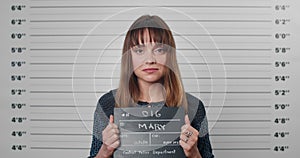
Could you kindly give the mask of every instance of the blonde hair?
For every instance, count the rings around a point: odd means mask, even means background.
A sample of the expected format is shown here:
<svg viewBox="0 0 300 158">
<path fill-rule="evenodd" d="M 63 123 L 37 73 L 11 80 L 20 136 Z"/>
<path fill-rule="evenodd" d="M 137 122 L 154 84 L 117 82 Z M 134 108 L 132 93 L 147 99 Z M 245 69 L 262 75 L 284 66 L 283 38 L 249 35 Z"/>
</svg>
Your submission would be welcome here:
<svg viewBox="0 0 300 158">
<path fill-rule="evenodd" d="M 151 41 L 150 42 L 160 43 L 168 46 L 167 53 L 167 57 L 166 70 L 164 75 L 161 80 L 166 92 L 166 98 L 165 102 L 167 106 L 172 107 L 187 106 L 186 97 L 181 79 L 176 57 L 176 47 L 174 39 L 172 33 L 167 25 L 160 17 L 156 16 L 144 15 L 137 19 L 131 26 L 126 34 L 123 46 L 121 64 L 121 70 L 119 86 L 115 97 L 116 103 L 115 107 L 125 107 L 134 106 L 138 101 L 140 94 L 140 90 L 137 81 L 137 76 L 132 72 L 134 71 L 130 49 L 134 46 L 145 42 L 143 38 L 144 33 L 148 33 Z"/>
</svg>

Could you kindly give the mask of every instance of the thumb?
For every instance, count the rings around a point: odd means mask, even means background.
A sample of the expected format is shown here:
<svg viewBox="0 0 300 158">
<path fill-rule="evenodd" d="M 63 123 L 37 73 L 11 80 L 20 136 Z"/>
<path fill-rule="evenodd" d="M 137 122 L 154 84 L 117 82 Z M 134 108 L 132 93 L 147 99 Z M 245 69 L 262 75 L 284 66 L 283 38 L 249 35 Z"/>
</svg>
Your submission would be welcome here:
<svg viewBox="0 0 300 158">
<path fill-rule="evenodd" d="M 185 118 L 185 124 L 190 124 L 190 121 L 188 115 L 186 113 Z"/>
<path fill-rule="evenodd" d="M 109 122 L 110 123 L 114 123 L 114 119 L 113 115 L 110 115 Z"/>
</svg>

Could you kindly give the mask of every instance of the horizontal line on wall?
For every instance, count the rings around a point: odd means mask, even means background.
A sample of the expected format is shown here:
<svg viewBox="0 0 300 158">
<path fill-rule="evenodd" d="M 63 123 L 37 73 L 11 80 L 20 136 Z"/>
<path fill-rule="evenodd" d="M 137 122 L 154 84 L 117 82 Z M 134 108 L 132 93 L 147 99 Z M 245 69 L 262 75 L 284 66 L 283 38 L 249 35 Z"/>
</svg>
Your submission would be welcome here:
<svg viewBox="0 0 300 158">
<path fill-rule="evenodd" d="M 272 65 L 272 63 L 220 63 L 222 62 L 218 63 L 200 63 L 202 62 L 196 63 L 191 62 L 189 63 L 180 63 L 180 62 L 177 64 L 184 65 L 250 65 L 248 66 L 253 65 Z M 109 64 L 114 65 L 119 64 L 121 63 L 111 63 L 113 62 L 107 63 L 109 62 L 105 63 L 91 63 L 93 62 L 87 63 L 69 63 L 65 62 L 57 63 L 37 63 L 31 62 L 30 65 L 111 65 Z"/>
<path fill-rule="evenodd" d="M 270 108 L 273 106 L 205 106 L 205 108 Z"/>
<path fill-rule="evenodd" d="M 83 122 L 81 121 L 88 122 L 93 122 L 94 120 L 77 119 L 41 119 L 35 118 L 37 119 L 30 119 L 30 121 L 35 122 Z M 224 120 L 220 119 L 218 120 L 208 120 L 208 122 L 226 122 L 230 123 L 239 122 L 271 122 L 271 120 Z"/>
<path fill-rule="evenodd" d="M 210 134 L 210 136 L 271 136 L 271 134 L 262 133 L 260 134 Z"/>
<path fill-rule="evenodd" d="M 30 77 L 30 79 L 119 79 L 119 77 L 71 77 L 55 76 L 32 76 L 34 77 Z M 184 77 L 181 79 L 242 79 L 242 80 L 244 79 L 249 80 L 247 79 L 262 80 L 267 80 L 265 79 L 269 80 L 273 78 L 272 77 L 262 76 L 258 76 L 256 77 Z"/>
<path fill-rule="evenodd" d="M 109 50 L 113 50 L 120 51 L 123 49 L 119 48 L 108 48 L 104 49 L 100 48 L 31 48 L 30 51 L 74 51 L 83 50 L 96 51 Z M 229 51 L 270 51 L 273 49 L 263 48 L 259 49 L 253 48 L 218 48 L 220 49 L 214 48 L 198 48 L 200 49 L 192 48 L 179 48 L 176 50 L 212 50 Z"/>
<path fill-rule="evenodd" d="M 251 150 L 257 151 L 264 150 L 271 150 L 271 148 L 267 147 L 263 148 L 213 148 L 213 150 L 228 150 L 232 151 L 235 150 L 239 151 L 244 150 L 248 150 L 246 151 Z"/>
<path fill-rule="evenodd" d="M 31 146 L 30 149 L 38 149 L 47 150 L 45 149 L 54 150 L 90 150 L 90 148 L 86 148 L 88 147 L 84 148 L 82 148 L 76 147 L 78 148 L 72 147 L 47 147 L 35 146 Z"/>
<path fill-rule="evenodd" d="M 184 34 L 175 34 L 172 36 L 229 36 L 246 37 L 269 37 L 273 35 L 269 34 L 195 34 L 186 34 L 182 33 Z M 85 36 L 104 36 L 125 36 L 125 34 L 121 33 L 123 34 L 32 34 L 29 36 L 34 37 L 54 37 L 73 36 L 80 36 L 78 37 Z"/>
<path fill-rule="evenodd" d="M 63 136 L 90 136 L 93 134 L 87 133 L 88 134 L 78 133 L 30 133 L 30 135 L 40 135 L 38 136 L 43 135 L 48 135 Z"/>
<path fill-rule="evenodd" d="M 144 7 L 142 8 L 149 7 L 161 7 L 180 8 L 231 8 L 229 9 L 235 8 L 240 9 L 238 8 L 247 9 L 268 9 L 273 7 L 271 6 L 264 6 L 252 5 L 254 6 L 248 5 L 236 5 L 238 6 L 230 5 L 179 5 L 181 6 L 175 5 L 152 5 L 148 6 L 140 5 L 129 5 L 131 6 L 123 5 L 106 5 L 98 6 L 100 5 L 87 6 L 89 5 L 83 6 L 72 6 L 70 5 L 66 6 L 60 5 L 62 6 L 49 6 L 51 5 L 45 6 L 41 6 L 35 5 L 37 6 L 30 6 L 30 8 L 35 9 L 46 9 L 44 8 L 50 9 L 54 9 L 65 8 L 63 9 L 70 8 L 131 8 Z"/>
<path fill-rule="evenodd" d="M 230 123 L 235 122 L 271 122 L 271 120 L 224 120 L 220 119 L 218 120 L 208 120 L 208 122 L 226 122 Z"/>
<path fill-rule="evenodd" d="M 95 107 L 97 106 L 85 105 L 30 105 L 30 107 L 73 107 L 71 108 L 80 107 Z"/>
<path fill-rule="evenodd" d="M 30 119 L 30 121 L 37 122 L 76 122 L 89 121 L 89 122 L 94 120 L 90 120 L 78 119 L 80 120 L 76 119 Z"/>
<path fill-rule="evenodd" d="M 273 92 L 269 91 L 194 91 L 196 92 L 191 91 L 187 91 L 187 92 L 192 93 L 214 93 L 221 94 L 225 93 L 230 94 L 269 94 Z M 55 93 L 59 94 L 63 93 L 67 94 L 72 93 L 104 93 L 107 91 L 30 91 L 30 93 L 39 93 L 37 94 L 46 93 Z"/>
<path fill-rule="evenodd" d="M 199 20 L 164 20 L 167 22 L 214 22 L 218 22 L 238 23 L 271 23 L 272 21 L 273 20 L 265 19 L 260 19 L 242 20 L 222 19 L 208 20 L 201 20 L 197 19 Z M 135 20 L 126 20 L 122 19 L 114 20 L 109 19 L 103 20 L 92 19 L 88 20 L 73 20 L 64 19 L 60 20 L 30 20 L 31 23 L 73 23 L 73 22 L 77 23 L 94 22 L 131 22 Z"/>
</svg>

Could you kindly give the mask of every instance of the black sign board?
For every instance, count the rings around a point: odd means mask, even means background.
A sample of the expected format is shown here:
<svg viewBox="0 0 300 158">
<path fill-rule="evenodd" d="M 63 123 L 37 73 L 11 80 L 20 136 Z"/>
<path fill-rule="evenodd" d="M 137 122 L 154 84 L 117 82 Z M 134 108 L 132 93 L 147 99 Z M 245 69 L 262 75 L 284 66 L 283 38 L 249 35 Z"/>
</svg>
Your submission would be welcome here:
<svg viewBox="0 0 300 158">
<path fill-rule="evenodd" d="M 185 157 L 183 150 L 179 144 L 179 139 L 181 128 L 184 124 L 184 115 L 185 113 L 183 108 L 179 108 L 167 107 L 163 106 L 161 107 L 140 107 L 118 108 L 114 108 L 114 121 L 118 126 L 120 130 L 120 137 L 121 145 L 114 153 L 114 158 L 124 157 L 124 158 L 128 157 L 133 158 L 133 157 L 146 158 L 162 157 L 166 158 L 171 157 L 181 157 L 179 158 Z"/>
</svg>

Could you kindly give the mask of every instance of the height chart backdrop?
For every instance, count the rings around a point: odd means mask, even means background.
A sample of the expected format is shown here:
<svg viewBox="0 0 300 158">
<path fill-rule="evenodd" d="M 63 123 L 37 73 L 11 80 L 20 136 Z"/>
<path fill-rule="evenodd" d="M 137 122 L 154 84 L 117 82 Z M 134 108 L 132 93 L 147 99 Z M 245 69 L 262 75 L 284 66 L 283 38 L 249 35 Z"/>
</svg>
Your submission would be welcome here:
<svg viewBox="0 0 300 158">
<path fill-rule="evenodd" d="M 207 0 L 183 1 L 179 0 L 161 1 L 141 1 L 57 0 L 6 0 L 1 2 L 1 112 L 1 157 L 88 157 L 92 133 L 93 115 L 98 98 L 106 92 L 118 86 L 122 42 L 127 29 L 134 20 L 144 14 L 157 15 L 166 20 L 174 34 L 177 46 L 178 57 L 182 78 L 186 91 L 201 99 L 206 107 L 213 150 L 216 157 L 248 158 L 253 157 L 294 157 L 299 155 L 299 107 L 296 102 L 299 91 L 299 72 L 300 62 L 299 53 L 300 49 L 299 14 L 300 2 L 295 0 Z"/>
</svg>

